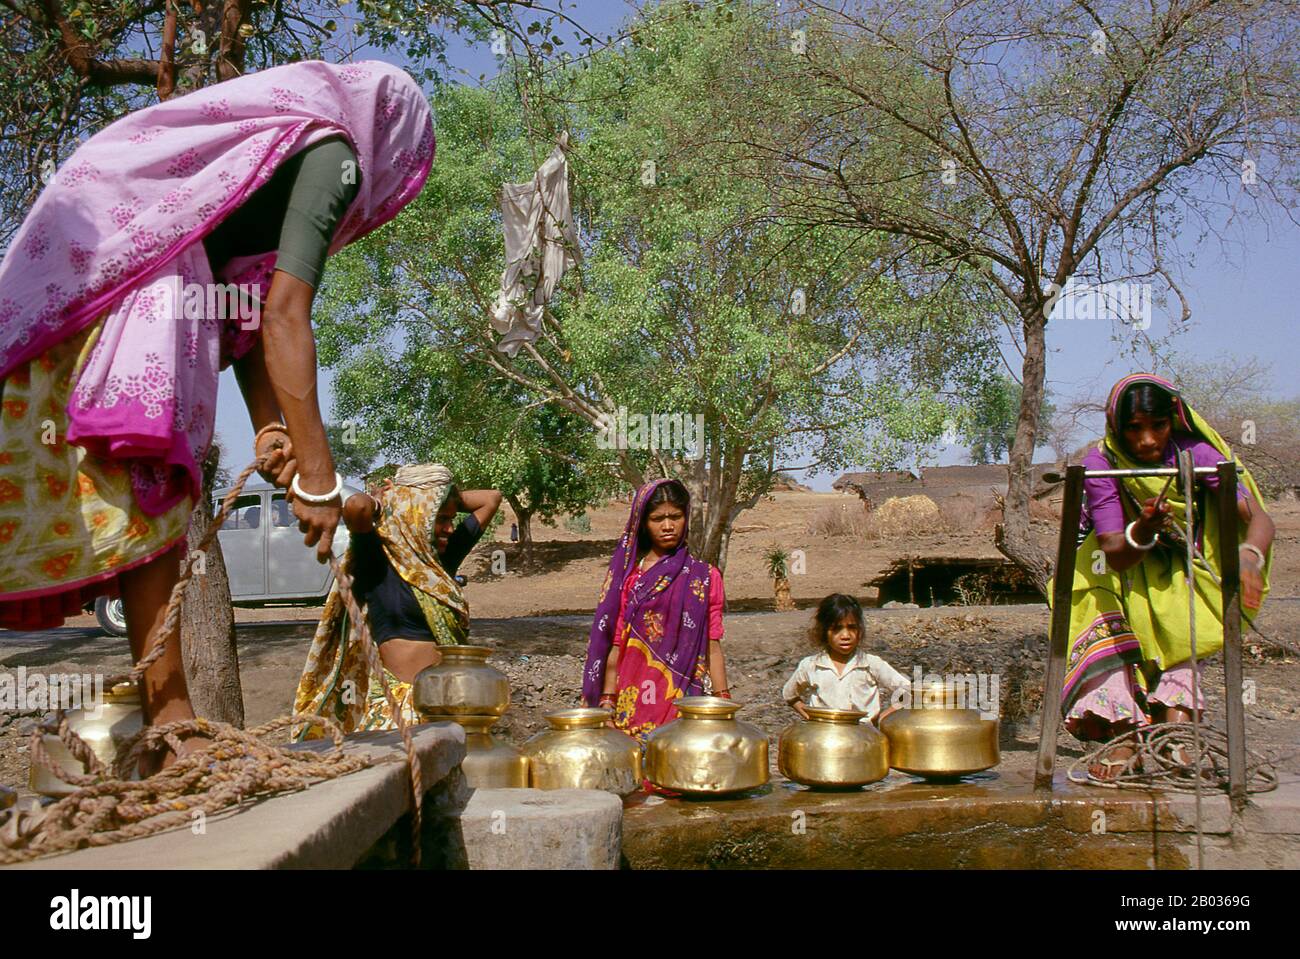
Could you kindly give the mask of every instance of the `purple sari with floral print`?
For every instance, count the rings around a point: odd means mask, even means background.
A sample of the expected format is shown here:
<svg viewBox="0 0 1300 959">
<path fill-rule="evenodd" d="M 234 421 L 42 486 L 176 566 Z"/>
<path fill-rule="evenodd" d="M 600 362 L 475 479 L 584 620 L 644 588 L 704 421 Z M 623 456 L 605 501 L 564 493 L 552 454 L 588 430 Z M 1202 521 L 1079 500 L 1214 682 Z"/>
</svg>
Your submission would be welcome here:
<svg viewBox="0 0 1300 959">
<path fill-rule="evenodd" d="M 684 695 L 700 695 L 707 672 L 709 565 L 692 557 L 687 548 L 689 516 L 678 547 L 670 554 L 663 557 L 633 583 L 622 613 L 624 627 L 616 690 L 615 725 L 639 739 L 675 717 L 674 700 Z M 619 617 L 626 579 L 636 571 L 638 537 L 652 493 L 665 479 L 643 485 L 634 498 L 628 522 L 611 559 L 591 628 L 583 682 L 584 701 L 593 706 L 599 701 L 604 683 L 605 663 L 615 639 L 613 632 Z"/>
</svg>

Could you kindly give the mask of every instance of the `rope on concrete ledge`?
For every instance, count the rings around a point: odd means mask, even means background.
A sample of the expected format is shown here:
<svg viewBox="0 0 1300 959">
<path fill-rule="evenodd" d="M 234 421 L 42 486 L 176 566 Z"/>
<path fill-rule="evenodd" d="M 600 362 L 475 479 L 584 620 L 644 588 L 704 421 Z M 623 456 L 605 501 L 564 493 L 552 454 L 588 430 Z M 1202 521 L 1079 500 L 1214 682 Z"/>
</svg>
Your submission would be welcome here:
<svg viewBox="0 0 1300 959">
<path fill-rule="evenodd" d="M 1216 727 L 1201 727 L 1199 755 L 1191 723 L 1157 723 L 1123 733 L 1073 761 L 1067 773 L 1071 782 L 1115 788 L 1161 789 L 1195 793 L 1199 776 L 1202 785 L 1227 791 L 1229 787 L 1227 741 L 1226 733 Z M 1263 793 L 1277 788 L 1276 759 L 1247 748 L 1247 793 Z M 1114 778 L 1104 779 L 1091 775 L 1090 767 L 1107 761 L 1124 765 Z M 1135 749 L 1134 755 L 1128 760 L 1116 759 L 1115 754 L 1119 748 Z"/>
<path fill-rule="evenodd" d="M 79 789 L 45 808 L 25 809 L 0 807 L 0 864 L 13 864 L 51 854 L 135 839 L 188 825 L 254 798 L 301 790 L 313 784 L 354 772 L 370 765 L 369 758 L 344 754 L 342 728 L 329 717 L 301 714 L 281 717 L 247 732 L 215 720 L 196 719 L 149 726 L 121 745 L 111 770 L 104 765 L 85 742 L 70 729 L 65 712 L 61 709 L 31 734 L 31 762 Z M 378 675 L 403 742 L 411 790 L 413 866 L 419 864 L 422 790 L 420 767 L 408 723 L 389 686 L 367 624 L 351 592 L 351 581 L 332 554 L 329 561 L 347 609 L 357 628 L 373 675 Z M 190 551 L 180 578 L 171 593 L 159 641 L 123 676 L 113 678 L 106 685 L 138 680 L 162 655 L 169 637 L 178 635 L 184 591 L 198 564 L 195 552 L 206 552 L 250 476 L 266 462 L 261 456 L 242 471 L 194 551 Z M 335 747 L 324 753 L 291 749 L 264 741 L 264 737 L 299 723 L 324 727 Z M 176 757 L 173 764 L 142 780 L 131 779 L 141 757 L 166 745 Z M 44 747 L 43 734 L 56 733 L 85 771 L 73 774 L 52 760 Z M 202 744 L 185 751 L 183 745 L 187 736 Z"/>
</svg>

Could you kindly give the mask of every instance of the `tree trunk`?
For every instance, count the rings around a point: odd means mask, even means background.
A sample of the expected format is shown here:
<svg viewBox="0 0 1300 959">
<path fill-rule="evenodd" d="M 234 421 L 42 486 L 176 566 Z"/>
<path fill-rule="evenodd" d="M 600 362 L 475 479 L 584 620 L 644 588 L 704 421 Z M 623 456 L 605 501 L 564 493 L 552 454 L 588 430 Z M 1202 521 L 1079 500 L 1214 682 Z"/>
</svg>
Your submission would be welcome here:
<svg viewBox="0 0 1300 959">
<path fill-rule="evenodd" d="M 692 555 L 701 556 L 707 532 L 707 523 L 705 495 L 707 474 L 705 459 L 702 455 L 699 459 L 689 461 L 681 479 L 690 494 L 690 506 L 688 548 Z"/>
<path fill-rule="evenodd" d="M 180 631 L 184 664 L 190 696 L 197 716 L 225 722 L 242 728 L 244 724 L 244 709 L 237 654 L 236 637 L 228 577 L 219 541 L 215 538 L 203 560 L 202 573 L 196 572 L 185 589 Z M 188 544 L 191 552 L 195 550 L 211 520 L 209 483 L 205 483 L 204 496 L 191 515 L 188 533 Z"/>
<path fill-rule="evenodd" d="M 726 553 L 731 523 L 734 518 L 732 514 L 741 477 L 744 458 L 744 450 L 727 450 L 725 464 L 711 470 L 709 485 L 710 495 L 705 514 L 707 533 L 699 558 L 716 566 L 725 573 Z"/>
<path fill-rule="evenodd" d="M 789 579 L 783 576 L 774 580 L 774 587 L 775 607 L 776 611 L 790 611 L 796 608 L 791 595 Z"/>
<path fill-rule="evenodd" d="M 505 497 L 515 515 L 518 529 L 519 541 L 522 550 L 524 562 L 531 564 L 533 560 L 533 539 L 531 533 L 531 521 L 532 509 L 523 507 L 517 496 L 512 495 Z"/>
<path fill-rule="evenodd" d="M 995 528 L 995 544 L 1000 551 L 1024 570 L 1037 588 L 1046 596 L 1047 582 L 1051 574 L 1051 563 L 1048 555 L 1033 538 L 1029 512 L 1032 487 L 1032 464 L 1043 398 L 1045 374 L 1045 320 L 1039 307 L 1024 319 L 1025 349 L 1022 372 L 1022 394 L 1014 441 L 1009 452 L 1008 489 L 1004 504 L 1003 522 Z"/>
</svg>

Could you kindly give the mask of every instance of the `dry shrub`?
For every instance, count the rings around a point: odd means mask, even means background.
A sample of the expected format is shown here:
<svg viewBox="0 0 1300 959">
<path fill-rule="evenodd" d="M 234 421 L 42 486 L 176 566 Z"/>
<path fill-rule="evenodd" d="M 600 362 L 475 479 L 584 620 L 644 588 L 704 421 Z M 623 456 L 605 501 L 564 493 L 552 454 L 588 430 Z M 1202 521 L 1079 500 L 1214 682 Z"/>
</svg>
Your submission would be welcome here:
<svg viewBox="0 0 1300 959">
<path fill-rule="evenodd" d="M 1062 503 L 1059 499 L 1051 500 L 1043 500 L 1030 498 L 1029 509 L 1031 520 L 1041 521 L 1055 525 L 1060 524 Z"/>
<path fill-rule="evenodd" d="M 938 507 L 929 497 L 922 495 L 889 498 L 866 517 L 866 534 L 869 539 L 892 538 L 902 536 L 917 536 L 935 533 L 944 529 L 944 522 Z"/>
<path fill-rule="evenodd" d="M 1001 520 L 1001 513 L 991 496 L 982 497 L 963 492 L 951 495 L 941 500 L 938 505 L 943 524 L 950 532 L 970 532 L 990 530 Z"/>
<path fill-rule="evenodd" d="M 860 501 L 847 499 L 840 504 L 830 504 L 820 507 L 809 520 L 807 527 L 809 533 L 824 537 L 848 536 L 862 538 L 866 536 L 868 513 Z"/>
</svg>

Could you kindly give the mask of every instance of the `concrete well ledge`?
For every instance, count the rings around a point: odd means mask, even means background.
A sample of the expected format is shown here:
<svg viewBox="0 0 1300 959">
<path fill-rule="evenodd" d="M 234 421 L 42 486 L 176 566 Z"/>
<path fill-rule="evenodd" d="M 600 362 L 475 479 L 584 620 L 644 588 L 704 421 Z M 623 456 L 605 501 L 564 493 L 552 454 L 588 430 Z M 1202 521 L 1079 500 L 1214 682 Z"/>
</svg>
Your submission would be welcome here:
<svg viewBox="0 0 1300 959">
<path fill-rule="evenodd" d="M 267 869 L 352 868 L 409 810 L 409 787 L 402 743 L 397 731 L 361 733 L 347 738 L 345 751 L 370 755 L 375 764 L 356 773 L 316 784 L 301 792 L 281 795 L 207 818 L 205 832 L 196 836 L 188 826 L 134 841 L 53 856 L 6 868 L 19 869 Z M 433 723 L 412 728 L 426 794 L 458 770 L 465 753 L 464 729 L 455 723 Z M 328 740 L 291 745 L 294 750 L 325 751 L 332 747 Z"/>
<path fill-rule="evenodd" d="M 805 868 L 1188 869 L 1197 865 L 1194 795 L 1146 790 L 1118 790 L 1076 785 L 1059 778 L 1052 793 L 1035 792 L 1027 773 L 974 775 L 960 784 L 928 784 L 898 773 L 860 791 L 815 793 L 779 779 L 744 797 L 691 800 L 631 798 L 625 811 L 623 845 L 626 862 L 633 869 Z M 1229 869 L 1300 868 L 1300 784 L 1286 776 L 1275 791 L 1253 796 L 1242 816 L 1234 817 L 1223 792 L 1207 791 L 1200 809 L 1205 867 Z"/>
<path fill-rule="evenodd" d="M 616 796 L 602 791 L 575 789 L 545 790 L 529 789 L 442 789 L 439 800 L 425 804 L 426 824 L 423 854 L 426 867 L 461 869 L 572 869 L 601 870 L 618 869 L 620 862 L 624 803 Z"/>
</svg>

